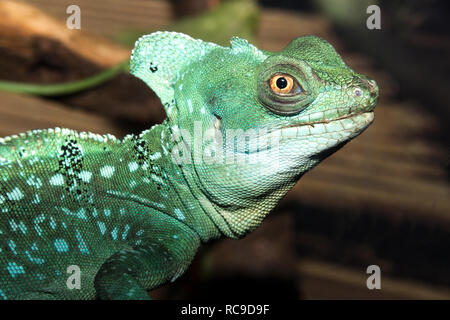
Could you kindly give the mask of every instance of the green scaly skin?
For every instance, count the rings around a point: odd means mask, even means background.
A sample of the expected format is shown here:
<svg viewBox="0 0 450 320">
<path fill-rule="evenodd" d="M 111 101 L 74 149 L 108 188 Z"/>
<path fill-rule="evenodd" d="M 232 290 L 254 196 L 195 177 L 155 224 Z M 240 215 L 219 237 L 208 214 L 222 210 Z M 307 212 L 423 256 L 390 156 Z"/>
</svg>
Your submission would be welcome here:
<svg viewBox="0 0 450 320">
<path fill-rule="evenodd" d="M 146 291 L 176 279 L 186 270 L 201 243 L 220 237 L 240 238 L 256 228 L 283 196 L 302 175 L 344 144 L 362 132 L 373 120 L 373 111 L 378 95 L 378 89 L 374 81 L 351 70 L 342 60 L 329 43 L 317 37 L 308 36 L 295 39 L 282 51 L 275 53 L 260 50 L 241 38 L 232 38 L 230 48 L 193 39 L 181 33 L 157 32 L 138 39 L 131 58 L 131 73 L 146 82 L 160 97 L 168 116 L 166 120 L 137 136 L 129 135 L 122 140 L 64 129 L 36 130 L 0 140 L 0 299 L 150 299 Z M 269 80 L 277 73 L 293 78 L 293 90 L 283 94 L 273 92 Z M 67 268 L 72 265 L 79 266 L 81 273 L 81 289 L 69 289 Z"/>
</svg>

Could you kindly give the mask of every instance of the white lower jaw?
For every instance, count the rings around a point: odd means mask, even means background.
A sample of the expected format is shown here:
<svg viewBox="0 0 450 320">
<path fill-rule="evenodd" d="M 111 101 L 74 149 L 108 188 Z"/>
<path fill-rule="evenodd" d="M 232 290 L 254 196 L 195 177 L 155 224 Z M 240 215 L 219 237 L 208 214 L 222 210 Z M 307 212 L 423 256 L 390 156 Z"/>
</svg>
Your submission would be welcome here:
<svg viewBox="0 0 450 320">
<path fill-rule="evenodd" d="M 367 112 L 351 117 L 328 122 L 329 123 L 318 123 L 313 125 L 305 125 L 280 129 L 277 134 L 279 138 L 277 154 L 274 158 L 274 151 L 267 153 L 267 157 L 263 156 L 262 158 L 267 160 L 266 164 L 279 163 L 277 169 L 281 171 L 296 171 L 300 166 L 303 170 L 302 171 L 308 170 L 310 166 L 314 166 L 316 162 L 322 160 L 315 157 L 315 156 L 326 150 L 337 146 L 352 139 L 364 131 L 374 120 L 374 112 Z"/>
<path fill-rule="evenodd" d="M 373 112 L 367 112 L 347 118 L 331 121 L 327 123 L 317 123 L 313 125 L 304 125 L 293 127 L 284 128 L 279 130 L 273 131 L 264 139 L 257 140 L 260 151 L 245 155 L 246 161 L 239 163 L 242 165 L 248 161 L 248 166 L 258 170 L 263 175 L 272 175 L 276 172 L 297 171 L 300 166 L 305 170 L 314 165 L 317 160 L 316 155 L 326 150 L 337 146 L 357 136 L 372 123 L 374 116 Z"/>
<path fill-rule="evenodd" d="M 349 140 L 357 136 L 373 122 L 374 116 L 374 112 L 366 112 L 349 117 L 327 122 L 288 127 L 276 130 L 260 135 L 258 139 L 251 140 L 250 144 L 252 145 L 250 155 L 245 155 L 251 159 L 253 158 L 266 159 L 266 153 L 272 153 L 272 158 L 274 151 L 279 152 L 278 155 L 282 157 L 287 153 L 292 154 L 296 159 L 299 155 L 306 158 L 310 156 Z M 244 150 L 237 150 L 236 154 L 245 154 Z M 255 152 L 258 149 L 263 151 Z"/>
<path fill-rule="evenodd" d="M 281 140 L 288 139 L 304 139 L 308 137 L 322 137 L 326 135 L 331 135 L 338 139 L 357 135 L 373 122 L 374 116 L 374 112 L 367 112 L 365 113 L 358 114 L 351 117 L 320 123 L 302 125 L 284 128 L 280 129 Z"/>
<path fill-rule="evenodd" d="M 350 117 L 337 120 L 326 123 L 319 123 L 312 126 L 308 125 L 282 129 L 281 134 L 280 146 L 282 149 L 284 145 L 291 149 L 295 144 L 299 148 L 298 152 L 300 157 L 304 158 L 310 158 L 328 149 L 335 147 L 352 139 L 361 133 L 373 122 L 374 118 L 373 112 L 367 112 Z"/>
</svg>

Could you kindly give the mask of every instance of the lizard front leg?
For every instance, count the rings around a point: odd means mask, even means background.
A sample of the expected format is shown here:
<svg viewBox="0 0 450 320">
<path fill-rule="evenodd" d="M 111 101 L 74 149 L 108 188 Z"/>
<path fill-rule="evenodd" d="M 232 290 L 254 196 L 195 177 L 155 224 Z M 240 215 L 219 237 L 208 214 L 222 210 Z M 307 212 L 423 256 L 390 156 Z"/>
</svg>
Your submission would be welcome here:
<svg viewBox="0 0 450 320">
<path fill-rule="evenodd" d="M 145 290 L 154 288 L 168 281 L 174 280 L 184 273 L 194 256 L 199 245 L 199 241 L 196 234 L 186 233 L 186 230 L 181 229 L 176 234 L 172 234 L 174 230 L 170 230 L 170 239 L 161 235 L 145 239 L 142 244 L 132 248 L 127 249 L 123 249 L 113 255 L 102 265 L 97 274 L 94 282 L 97 298 L 101 299 L 116 300 L 133 300 L 137 299 L 141 300 L 150 299 L 150 295 Z M 179 243 L 175 246 L 169 245 L 169 243 L 173 244 L 173 239 Z M 173 229 L 172 225 L 169 229 Z"/>
</svg>

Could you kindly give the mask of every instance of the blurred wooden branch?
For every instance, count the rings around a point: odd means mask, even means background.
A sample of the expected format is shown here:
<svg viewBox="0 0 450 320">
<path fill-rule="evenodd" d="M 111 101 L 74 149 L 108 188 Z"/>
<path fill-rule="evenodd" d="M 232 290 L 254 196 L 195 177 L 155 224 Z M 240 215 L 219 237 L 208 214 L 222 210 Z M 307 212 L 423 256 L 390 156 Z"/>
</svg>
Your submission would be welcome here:
<svg viewBox="0 0 450 320">
<path fill-rule="evenodd" d="M 316 260 L 306 259 L 298 262 L 297 267 L 301 277 L 301 286 L 305 294 L 304 299 L 427 299 L 446 300 L 450 299 L 450 289 L 441 287 L 433 287 L 414 281 L 393 279 L 385 276 L 382 277 L 380 290 L 369 290 L 366 286 L 366 280 L 369 275 L 365 273 L 365 269 L 357 270 L 342 267 L 338 265 L 328 264 Z"/>
<path fill-rule="evenodd" d="M 57 103 L 35 97 L 28 97 L 10 93 L 0 92 L 0 137 L 23 132 L 34 129 L 38 129 L 58 127 L 69 128 L 80 131 L 91 131 L 94 127 L 96 133 L 103 134 L 109 133 L 121 136 L 126 133 L 116 126 L 114 122 L 109 119 L 97 115 L 93 115 L 79 110 L 71 110 Z"/>
<path fill-rule="evenodd" d="M 120 46 L 109 41 L 102 37 L 93 35 L 83 30 L 71 30 L 66 27 L 64 19 L 57 19 L 49 16 L 45 13 L 25 3 L 5 0 L 0 3 L 0 79 L 5 80 L 42 84 L 51 83 L 59 83 L 80 80 L 98 73 L 105 68 L 129 59 L 131 50 Z M 159 107 L 160 103 L 155 94 L 143 83 L 131 75 L 125 73 L 93 91 L 85 91 L 76 95 L 59 98 L 63 103 L 112 118 L 135 121 L 139 123 L 152 123 L 160 121 L 164 118 L 164 111 Z M 65 15 L 65 6 L 60 6 L 61 11 Z"/>
<path fill-rule="evenodd" d="M 174 7 L 175 13 L 177 17 L 195 16 L 205 11 L 205 10 L 213 8 L 215 6 L 219 5 L 220 0 L 192 0 L 188 1 L 182 0 L 171 0 L 175 4 Z"/>
<path fill-rule="evenodd" d="M 141 33 L 147 33 L 159 29 L 164 29 L 172 21 L 171 6 L 165 1 L 131 1 L 126 4 L 113 0 L 93 2 L 80 0 L 76 3 L 81 7 L 82 21 L 82 30 L 69 30 L 65 24 L 67 2 L 51 1 L 6 1 L 1 3 L 0 10 L 5 18 L 0 25 L 0 71 L 0 78 L 4 80 L 42 84 L 75 81 L 97 74 L 102 68 L 129 58 L 131 49 L 126 49 L 97 36 L 93 36 L 90 32 L 111 35 L 111 30 L 124 30 L 141 27 Z M 136 125 L 135 131 L 139 131 L 150 124 L 160 122 L 164 117 L 164 112 L 157 97 L 142 82 L 130 75 L 125 74 L 118 77 L 93 91 L 85 91 L 72 96 L 63 97 L 59 99 L 66 104 L 122 120 L 127 120 Z M 228 1 L 226 5 L 218 7 L 194 19 L 184 19 L 178 24 L 170 24 L 170 30 L 189 32 L 192 36 L 218 42 L 228 42 L 230 37 L 235 34 L 250 38 L 255 34 L 257 9 L 253 1 Z M 153 14 L 158 13 L 159 19 L 141 20 L 141 15 L 146 12 Z M 224 29 L 221 24 L 226 24 L 232 15 L 234 20 Z M 27 2 L 40 7 L 44 12 L 30 6 Z M 57 18 L 52 18 L 43 12 L 54 13 Z M 134 33 L 133 44 L 139 34 Z M 110 26 L 112 22 L 116 27 Z"/>
<path fill-rule="evenodd" d="M 0 37 L 1 41 L 0 46 L 2 50 L 10 50 L 17 54 L 29 59 L 35 45 L 36 38 L 43 38 L 51 40 L 72 51 L 81 57 L 101 67 L 111 66 L 129 58 L 130 51 L 126 49 L 105 40 L 104 38 L 85 33 L 81 31 L 68 29 L 62 22 L 43 13 L 39 10 L 24 3 L 6 0 L 0 1 Z"/>
</svg>

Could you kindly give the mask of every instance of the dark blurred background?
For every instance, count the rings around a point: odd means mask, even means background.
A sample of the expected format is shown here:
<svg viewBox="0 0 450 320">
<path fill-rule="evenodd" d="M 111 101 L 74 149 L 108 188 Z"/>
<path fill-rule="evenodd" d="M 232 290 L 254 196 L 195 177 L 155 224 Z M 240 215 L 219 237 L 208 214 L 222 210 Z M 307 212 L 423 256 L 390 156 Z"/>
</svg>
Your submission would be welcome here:
<svg viewBox="0 0 450 320">
<path fill-rule="evenodd" d="M 202 0 L 185 1 L 141 0 L 35 0 L 11 1 L 1 0 L 0 5 L 0 79 L 37 84 L 54 84 L 82 79 L 128 59 L 133 43 L 140 35 L 159 30 L 174 30 L 187 33 L 194 37 L 226 45 L 231 35 L 240 35 L 266 50 L 280 50 L 294 38 L 310 33 L 330 41 L 353 69 L 378 81 L 381 94 L 375 113 L 375 122 L 364 133 L 305 176 L 258 229 L 242 240 L 222 240 L 203 246 L 191 268 L 180 280 L 151 293 L 156 299 L 242 297 L 278 299 L 450 299 L 450 287 L 449 114 L 450 65 L 449 6 L 448 1 L 379 1 L 341 0 L 298 1 Z M 158 99 L 143 83 L 124 73 L 101 85 L 76 93 L 47 97 L 0 92 L 0 137 L 32 129 L 58 126 L 99 133 L 112 133 L 122 138 L 126 133 L 137 132 L 163 120 L 165 115 Z M 66 29 L 66 7 L 76 3 L 81 9 L 81 30 Z M 366 269 L 370 264 L 381 267 L 381 290 L 368 290 Z M 366 7 L 377 4 L 381 11 L 381 30 L 368 30 Z"/>
</svg>

